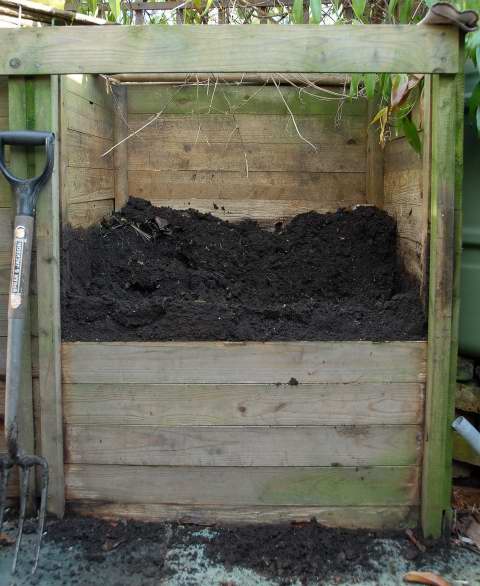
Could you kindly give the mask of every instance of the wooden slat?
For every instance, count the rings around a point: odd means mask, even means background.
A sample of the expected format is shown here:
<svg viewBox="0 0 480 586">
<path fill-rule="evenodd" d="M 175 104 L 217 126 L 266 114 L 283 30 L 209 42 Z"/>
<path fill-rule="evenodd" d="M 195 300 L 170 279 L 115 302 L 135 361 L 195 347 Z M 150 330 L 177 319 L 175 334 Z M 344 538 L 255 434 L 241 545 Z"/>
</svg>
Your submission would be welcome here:
<svg viewBox="0 0 480 586">
<path fill-rule="evenodd" d="M 426 426 L 422 483 L 422 526 L 426 536 L 440 536 L 449 515 L 451 491 L 451 433 L 450 425 L 453 415 L 453 403 L 454 389 L 451 383 L 451 358 L 455 241 L 455 213 L 456 159 L 455 146 L 457 127 L 457 115 L 456 108 L 457 92 L 455 76 L 442 76 L 434 75 L 432 81 L 431 188 L 430 217 L 431 228 L 430 247 L 430 274 L 427 393 L 426 398 Z"/>
<path fill-rule="evenodd" d="M 345 120 L 349 121 L 353 116 L 358 118 L 363 125 L 367 110 L 366 100 L 341 100 L 343 94 L 339 92 L 338 100 L 321 100 L 322 92 L 305 92 L 293 87 L 284 87 L 278 88 L 270 86 L 228 85 L 218 84 L 217 90 L 213 91 L 214 83 L 211 87 L 193 85 L 179 86 L 132 86 L 128 88 L 128 111 L 134 126 L 140 119 L 151 120 L 153 128 L 162 126 L 162 121 L 172 115 L 187 115 L 193 123 L 202 123 L 206 114 L 213 122 L 218 114 L 226 117 L 231 126 L 237 116 L 250 115 L 259 116 L 266 115 L 291 117 L 292 113 L 296 118 L 309 117 L 323 117 L 323 125 L 327 116 L 333 124 L 338 114 L 338 123 L 341 129 Z M 157 113 L 161 113 L 161 119 L 157 121 L 153 119 Z M 331 93 L 326 96 L 332 98 Z M 239 125 L 243 123 L 239 119 Z"/>
<path fill-rule="evenodd" d="M 421 440 L 421 428 L 416 426 L 354 426 L 234 427 L 164 427 L 120 424 L 104 426 L 94 425 L 65 425 L 65 462 L 76 464 L 135 465 L 158 466 L 263 466 L 267 467 L 330 466 L 405 466 L 419 463 Z"/>
<path fill-rule="evenodd" d="M 100 138 L 109 139 L 113 139 L 113 125 L 110 110 L 100 106 L 86 98 L 70 92 L 63 96 L 64 103 L 66 107 L 66 123 L 68 129 Z"/>
<path fill-rule="evenodd" d="M 158 205 L 168 205 L 181 208 L 193 207 L 207 211 L 214 211 L 213 202 L 217 203 L 219 217 L 228 216 L 222 213 L 221 206 L 230 212 L 238 214 L 254 204 L 251 200 L 258 200 L 265 209 L 285 206 L 289 214 L 297 205 L 299 214 L 307 208 L 321 210 L 335 210 L 339 207 L 348 207 L 360 203 L 366 203 L 365 188 L 365 173 L 329 173 L 261 172 L 249 171 L 248 177 L 245 172 L 181 171 L 167 171 L 129 170 L 128 175 L 128 195 L 146 198 Z M 170 199 L 170 204 L 161 202 Z"/>
<path fill-rule="evenodd" d="M 243 172 L 247 177 L 250 171 L 328 172 L 366 172 L 365 145 L 347 144 L 341 146 L 329 145 L 325 143 L 317 144 L 315 150 L 308 144 L 277 144 L 235 143 L 228 145 L 216 143 L 208 144 L 204 143 L 190 144 L 168 143 L 155 142 L 154 148 L 148 141 L 137 141 L 129 146 L 129 170 L 186 171 L 232 171 Z M 81 135 L 76 135 L 75 140 L 70 139 L 71 148 L 78 148 L 80 152 L 72 152 L 69 162 L 70 166 L 96 166 L 107 165 L 106 157 L 100 160 L 102 145 L 99 139 L 94 143 L 87 145 L 80 139 Z"/>
<path fill-rule="evenodd" d="M 423 385 L 415 383 L 352 383 L 287 386 L 283 385 L 204 385 L 81 384 L 63 384 L 64 421 L 68 425 L 146 425 L 169 426 L 208 425 L 367 425 L 378 424 L 392 425 L 421 424 L 423 417 Z"/>
<path fill-rule="evenodd" d="M 74 204 L 107 199 L 113 199 L 114 193 L 114 171 L 106 169 L 95 169 L 71 167 L 64 168 L 64 189 L 68 194 L 68 200 L 69 204 Z"/>
<path fill-rule="evenodd" d="M 384 167 L 384 155 L 383 150 L 380 144 L 380 138 L 379 131 L 376 125 L 372 125 L 371 123 L 379 109 L 381 101 L 378 96 L 368 101 L 368 115 L 367 122 L 368 126 L 367 137 L 367 158 L 366 183 L 367 201 L 371 204 L 375 205 L 380 208 L 383 208 L 384 196 L 384 187 L 383 183 Z"/>
<path fill-rule="evenodd" d="M 113 113 L 114 139 L 114 144 L 117 145 L 114 152 L 115 184 L 115 191 L 114 195 L 115 203 L 115 209 L 121 209 L 126 203 L 128 199 L 128 145 L 126 139 L 130 132 L 127 107 L 127 88 L 120 86 L 113 89 L 114 108 Z"/>
<path fill-rule="evenodd" d="M 74 227 L 86 227 L 100 221 L 102 218 L 111 214 L 114 208 L 114 199 L 106 199 L 104 200 L 90 201 L 79 203 L 73 203 L 69 206 L 68 213 L 68 222 Z"/>
<path fill-rule="evenodd" d="M 308 25 L 281 27 L 262 27 L 221 25 L 213 27 L 192 27 L 187 25 L 164 27 L 47 27 L 40 29 L 0 30 L 0 75 L 31 75 L 73 73 L 123 73 L 127 67 L 130 73 L 168 72 L 255 72 L 260 68 L 265 72 L 361 73 L 365 72 L 454 73 L 459 70 L 458 29 L 447 26 L 413 26 L 370 25 L 339 27 Z"/>
<path fill-rule="evenodd" d="M 237 143 L 282 144 L 286 143 L 299 144 L 305 143 L 294 126 L 292 118 L 285 109 L 282 115 L 266 112 L 259 114 L 212 114 L 192 115 L 188 113 L 163 115 L 138 133 L 134 138 L 130 139 L 131 146 L 140 141 L 144 142 L 203 143 L 221 143 L 225 145 Z M 356 111 L 351 115 L 347 109 L 342 109 L 340 119 L 336 121 L 336 112 L 311 116 L 295 116 L 295 124 L 303 137 L 314 143 L 326 143 L 337 146 L 352 142 L 359 144 L 366 144 L 366 116 L 358 116 Z M 127 119 L 131 131 L 141 130 L 151 119 L 151 114 L 130 114 Z M 271 106 L 274 111 L 283 103 L 278 95 L 271 96 Z M 179 105 L 183 106 L 183 102 L 178 98 Z M 254 105 L 256 96 L 251 99 Z"/>
<path fill-rule="evenodd" d="M 8 109 L 8 83 L 6 78 L 0 78 L 0 130 L 9 130 Z M 11 207 L 11 193 L 10 188 L 3 176 L 0 176 L 0 207 Z M 8 153 L 6 153 L 7 163 L 8 161 Z"/>
<path fill-rule="evenodd" d="M 173 199 L 160 199 L 147 197 L 156 206 L 167 206 L 177 209 L 186 209 L 193 208 L 203 213 L 210 213 L 226 221 L 237 222 L 248 218 L 256 220 L 262 225 L 270 225 L 279 221 L 284 221 L 290 219 L 298 214 L 305 213 L 313 210 L 319 213 L 335 212 L 340 208 L 350 208 L 362 202 L 362 200 L 343 200 L 320 202 L 313 200 L 265 200 L 261 199 L 231 200 L 226 200 L 219 198 L 199 199 L 195 198 Z M 134 191 L 129 195 L 148 197 L 147 194 Z"/>
<path fill-rule="evenodd" d="M 37 270 L 38 302 L 38 343 L 40 412 L 41 426 L 41 446 L 42 454 L 49 463 L 49 483 L 48 510 L 58 516 L 62 516 L 64 511 L 63 444 L 61 393 L 60 335 L 60 279 L 59 268 L 60 264 L 59 237 L 60 222 L 59 169 L 59 149 L 57 140 L 55 148 L 55 164 L 51 180 L 44 189 L 39 200 L 36 217 Z M 33 111 L 27 112 L 34 121 L 34 129 L 51 130 L 58 136 L 59 114 L 58 97 L 59 93 L 58 76 L 36 78 L 33 82 Z M 37 173 L 43 166 L 43 161 L 39 156 L 36 161 Z"/>
<path fill-rule="evenodd" d="M 398 250 L 404 265 L 408 272 L 417 278 L 419 283 L 423 283 L 425 269 L 426 255 L 424 254 L 426 226 L 428 211 L 428 195 L 423 195 L 423 184 L 422 159 L 413 149 L 405 138 L 397 138 L 386 145 L 384 152 L 384 209 L 397 220 Z"/>
<path fill-rule="evenodd" d="M 87 100 L 109 111 L 112 106 L 111 99 L 107 92 L 107 85 L 105 80 L 99 76 L 95 76 L 79 74 L 62 76 L 61 82 L 62 86 L 62 93 L 65 97 L 65 91 Z"/>
<path fill-rule="evenodd" d="M 67 506 L 70 512 L 77 514 L 115 520 L 119 518 L 133 519 L 149 522 L 176 521 L 182 523 L 204 524 L 208 525 L 220 523 L 225 524 L 308 522 L 315 518 L 321 525 L 345 528 L 355 528 L 376 530 L 387 529 L 400 530 L 416 526 L 418 517 L 418 506 L 360 507 L 302 507 L 254 506 L 247 507 L 171 505 L 141 504 L 120 504 L 89 501 L 68 501 Z"/>
<path fill-rule="evenodd" d="M 391 342 L 381 343 L 359 342 L 189 342 L 103 343 L 76 342 L 62 344 L 63 356 L 63 383 L 266 383 L 287 382 L 293 377 L 300 383 L 396 382 L 422 382 L 425 378 L 426 342 Z"/>
<path fill-rule="evenodd" d="M 380 467 L 269 468 L 215 467 L 178 467 L 91 465 L 70 464 L 65 466 L 66 500 L 97 500 L 120 503 L 210 505 L 255 505 L 344 506 L 413 505 L 418 503 L 418 468 L 414 466 Z"/>
<path fill-rule="evenodd" d="M 113 158 L 111 154 L 104 157 L 101 156 L 112 146 L 112 140 L 100 138 L 73 131 L 68 131 L 65 137 L 66 142 L 65 151 L 66 157 L 65 164 L 72 167 L 76 167 L 102 169 L 113 169 Z"/>
</svg>

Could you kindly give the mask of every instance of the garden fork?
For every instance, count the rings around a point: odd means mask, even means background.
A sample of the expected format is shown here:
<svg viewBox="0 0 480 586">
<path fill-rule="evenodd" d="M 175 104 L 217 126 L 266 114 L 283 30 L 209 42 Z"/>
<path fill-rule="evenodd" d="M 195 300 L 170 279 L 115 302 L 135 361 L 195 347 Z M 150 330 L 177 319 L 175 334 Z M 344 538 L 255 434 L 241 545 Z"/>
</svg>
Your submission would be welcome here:
<svg viewBox="0 0 480 586">
<path fill-rule="evenodd" d="M 24 454 L 18 443 L 18 424 L 17 415 L 20 396 L 23 339 L 28 308 L 31 255 L 36 205 L 39 193 L 51 176 L 54 162 L 54 134 L 45 132 L 23 131 L 0 132 L 0 170 L 12 187 L 16 202 L 16 213 L 14 227 L 11 275 L 9 294 L 5 410 L 5 431 L 7 454 L 0 459 L 0 531 L 2 530 L 7 496 L 7 488 L 9 476 L 13 467 L 18 465 L 21 473 L 20 490 L 20 509 L 12 572 L 15 572 L 21 542 L 26 511 L 30 474 L 33 467 L 39 466 L 41 470 L 40 477 L 41 493 L 35 558 L 32 573 L 37 569 L 45 521 L 48 487 L 48 463 L 43 457 Z M 31 179 L 21 179 L 13 175 L 6 167 L 4 153 L 6 145 L 25 147 L 44 146 L 46 153 L 46 164 L 42 173 Z"/>
</svg>

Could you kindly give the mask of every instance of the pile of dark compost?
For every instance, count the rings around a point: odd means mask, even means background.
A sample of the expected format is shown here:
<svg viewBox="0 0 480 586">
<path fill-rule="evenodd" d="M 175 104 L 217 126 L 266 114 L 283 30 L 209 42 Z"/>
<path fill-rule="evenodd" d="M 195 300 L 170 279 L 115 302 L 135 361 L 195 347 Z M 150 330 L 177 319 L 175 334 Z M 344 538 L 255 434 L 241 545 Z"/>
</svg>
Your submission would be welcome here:
<svg viewBox="0 0 480 586">
<path fill-rule="evenodd" d="M 283 524 L 200 527 L 175 523 L 144 523 L 133 521 L 106 521 L 90 518 L 72 517 L 48 523 L 45 541 L 56 544 L 65 551 L 76 550 L 78 566 L 71 574 L 79 577 L 83 572 L 99 570 L 103 564 L 121 566 L 125 581 L 118 584 L 130 584 L 129 576 L 143 576 L 148 584 L 150 579 L 163 581 L 175 574 L 175 568 L 179 566 L 192 577 L 185 583 L 197 584 L 194 559 L 186 566 L 186 551 L 196 552 L 197 565 L 202 565 L 203 552 L 211 564 L 221 564 L 227 571 L 242 568 L 253 570 L 258 575 L 273 579 L 278 585 L 330 583 L 342 582 L 352 584 L 368 580 L 375 583 L 383 569 L 381 561 L 385 551 L 395 549 L 404 561 L 416 568 L 429 567 L 437 557 L 448 563 L 450 552 L 448 544 L 433 542 L 423 554 L 407 539 L 404 532 L 378 532 L 329 528 L 319 524 L 314 520 L 297 524 Z M 218 585 L 239 586 L 244 582 L 230 581 Z"/>
<path fill-rule="evenodd" d="M 130 198 L 125 208 L 98 224 L 85 229 L 66 227 L 63 236 L 62 274 L 62 337 L 69 341 L 186 340 L 416 340 L 425 337 L 425 318 L 416 283 L 405 275 L 396 252 L 396 223 L 387 213 L 370 206 L 324 214 L 311 212 L 298 215 L 285 225 L 278 224 L 273 232 L 263 229 L 252 220 L 234 224 L 194 210 L 181 211 L 165 207 L 155 207 L 145 200 Z"/>
</svg>

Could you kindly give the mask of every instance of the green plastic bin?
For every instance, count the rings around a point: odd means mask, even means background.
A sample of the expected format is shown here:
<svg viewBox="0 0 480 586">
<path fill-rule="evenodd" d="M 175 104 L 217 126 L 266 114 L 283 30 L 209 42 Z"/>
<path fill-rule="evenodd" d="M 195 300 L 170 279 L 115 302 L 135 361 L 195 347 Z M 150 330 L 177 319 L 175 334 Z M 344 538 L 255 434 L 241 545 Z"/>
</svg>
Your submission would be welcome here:
<svg viewBox="0 0 480 586">
<path fill-rule="evenodd" d="M 464 154 L 463 214 L 463 243 L 461 285 L 459 348 L 460 353 L 466 355 L 474 357 L 480 357 L 480 140 L 475 129 L 466 116 L 465 123 Z M 478 72 L 471 64 L 466 70 L 466 98 L 470 97 L 473 88 L 479 79 Z"/>
</svg>

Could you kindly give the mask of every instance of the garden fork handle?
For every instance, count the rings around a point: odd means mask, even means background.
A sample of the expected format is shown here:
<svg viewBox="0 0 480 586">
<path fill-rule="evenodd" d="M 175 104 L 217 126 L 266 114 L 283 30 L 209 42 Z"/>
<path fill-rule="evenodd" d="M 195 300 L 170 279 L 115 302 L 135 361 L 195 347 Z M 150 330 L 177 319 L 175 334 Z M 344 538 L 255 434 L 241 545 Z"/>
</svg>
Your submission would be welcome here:
<svg viewBox="0 0 480 586">
<path fill-rule="evenodd" d="M 40 192 L 51 176 L 54 162 L 54 135 L 49 132 L 23 131 L 12 131 L 8 132 L 0 132 L 0 171 L 11 185 L 16 199 L 16 215 L 14 224 L 13 247 L 9 296 L 5 407 L 5 433 L 9 457 L 16 462 L 20 456 L 18 442 L 18 408 L 21 387 L 23 352 L 23 340 L 28 309 L 31 257 L 34 227 L 34 219 L 37 200 Z M 17 178 L 7 167 L 5 161 L 5 145 L 27 147 L 44 146 L 46 158 L 45 166 L 41 174 L 29 179 Z"/>
</svg>

